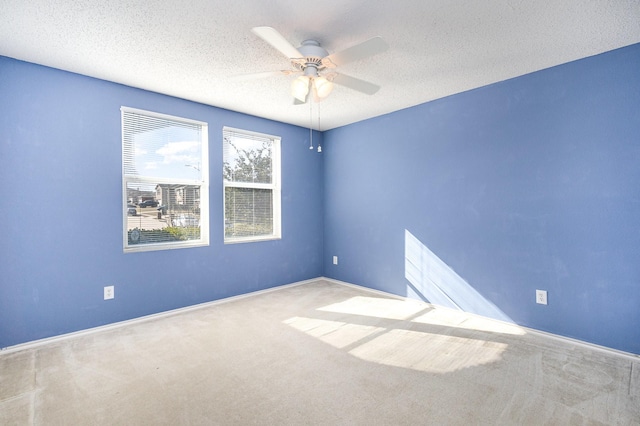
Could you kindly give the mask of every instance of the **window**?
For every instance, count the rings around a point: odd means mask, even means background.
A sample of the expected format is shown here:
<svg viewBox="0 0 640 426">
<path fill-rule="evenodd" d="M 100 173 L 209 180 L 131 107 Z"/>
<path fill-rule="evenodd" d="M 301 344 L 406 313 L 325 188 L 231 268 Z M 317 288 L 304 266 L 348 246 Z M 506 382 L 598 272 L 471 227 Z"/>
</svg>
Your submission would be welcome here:
<svg viewBox="0 0 640 426">
<path fill-rule="evenodd" d="M 157 250 L 209 245 L 208 160 L 208 128 L 206 123 L 124 107 L 122 107 L 123 195 L 123 239 L 125 252 Z"/>
<path fill-rule="evenodd" d="M 281 237 L 280 198 L 280 138 L 241 130 L 224 127 L 223 132 L 223 160 L 225 239 L 226 243 L 276 239 Z"/>
</svg>

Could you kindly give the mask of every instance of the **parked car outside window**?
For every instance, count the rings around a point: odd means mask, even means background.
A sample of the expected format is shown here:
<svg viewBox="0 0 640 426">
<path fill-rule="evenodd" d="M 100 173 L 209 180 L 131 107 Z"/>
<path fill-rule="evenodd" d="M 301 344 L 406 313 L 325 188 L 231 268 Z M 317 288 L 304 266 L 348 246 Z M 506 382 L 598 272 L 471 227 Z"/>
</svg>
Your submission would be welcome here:
<svg viewBox="0 0 640 426">
<path fill-rule="evenodd" d="M 158 202 L 154 200 L 146 200 L 142 202 L 138 205 L 142 208 L 149 207 L 156 207 L 158 206 Z"/>
</svg>

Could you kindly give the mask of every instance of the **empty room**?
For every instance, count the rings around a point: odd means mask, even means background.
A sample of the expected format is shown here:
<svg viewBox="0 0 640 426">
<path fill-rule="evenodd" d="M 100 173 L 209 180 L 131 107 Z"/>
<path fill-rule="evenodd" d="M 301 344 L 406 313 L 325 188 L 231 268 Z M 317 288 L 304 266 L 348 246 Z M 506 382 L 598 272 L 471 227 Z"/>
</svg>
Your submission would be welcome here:
<svg viewBox="0 0 640 426">
<path fill-rule="evenodd" d="M 637 0 L 524 2 L 346 1 L 171 1 L 0 0 L 0 211 L 2 242 L 0 260 L 0 425 L 304 425 L 536 425 L 640 425 L 640 5 Z"/>
</svg>

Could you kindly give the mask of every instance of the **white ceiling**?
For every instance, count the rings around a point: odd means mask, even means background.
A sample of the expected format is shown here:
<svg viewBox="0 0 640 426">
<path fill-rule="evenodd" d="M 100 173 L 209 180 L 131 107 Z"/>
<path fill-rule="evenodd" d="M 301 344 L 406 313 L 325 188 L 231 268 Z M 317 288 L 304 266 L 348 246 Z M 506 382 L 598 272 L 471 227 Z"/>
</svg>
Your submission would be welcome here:
<svg viewBox="0 0 640 426">
<path fill-rule="evenodd" d="M 0 55 L 11 57 L 283 122 L 309 127 L 310 113 L 308 106 L 293 106 L 290 94 L 291 76 L 278 76 L 254 81 L 233 81 L 229 77 L 250 73 L 287 69 L 288 59 L 250 31 L 255 26 L 272 26 L 296 47 L 305 39 L 317 39 L 330 54 L 375 36 L 381 36 L 391 46 L 387 52 L 338 68 L 342 73 L 379 84 L 382 88 L 372 97 L 340 86 L 320 105 L 320 129 L 326 130 L 606 51 L 640 42 L 640 0 L 555 0 L 539 1 L 517 0 L 466 1 L 438 0 L 326 0 L 322 1 L 294 0 L 192 0 L 185 2 L 170 0 L 0 0 Z M 314 128 L 318 128 L 317 113 L 314 109 Z"/>
</svg>

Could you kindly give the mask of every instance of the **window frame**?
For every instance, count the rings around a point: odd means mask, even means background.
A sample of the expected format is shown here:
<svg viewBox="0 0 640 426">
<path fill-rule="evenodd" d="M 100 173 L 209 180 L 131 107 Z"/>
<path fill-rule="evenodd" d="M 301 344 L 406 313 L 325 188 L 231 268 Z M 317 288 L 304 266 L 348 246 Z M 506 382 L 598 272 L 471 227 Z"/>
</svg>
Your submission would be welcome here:
<svg viewBox="0 0 640 426">
<path fill-rule="evenodd" d="M 223 187 L 223 236 L 224 244 L 231 244 L 278 240 L 282 238 L 281 190 L 281 137 L 258 132 L 224 126 L 222 134 L 223 138 L 223 170 L 225 161 L 224 150 L 224 139 L 228 133 L 236 134 L 240 136 L 245 136 L 249 139 L 256 140 L 271 140 L 273 144 L 271 156 L 271 183 L 238 182 L 228 181 L 222 175 Z M 268 189 L 272 191 L 272 226 L 273 232 L 270 234 L 234 237 L 227 237 L 226 232 L 227 211 L 226 200 L 226 193 L 228 188 Z"/>
<path fill-rule="evenodd" d="M 121 114 L 122 138 L 121 142 L 122 154 L 122 198 L 123 206 L 121 210 L 123 215 L 122 235 L 124 253 L 132 253 L 209 246 L 210 242 L 210 236 L 209 217 L 210 213 L 209 198 L 209 148 L 208 123 L 202 121 L 130 107 L 121 106 Z M 175 122 L 181 124 L 195 125 L 200 127 L 200 152 L 201 160 L 198 165 L 200 173 L 200 179 L 165 178 L 130 174 L 126 173 L 125 130 L 125 113 L 137 114 L 148 117 Z M 199 227 L 200 234 L 199 238 L 182 241 L 169 241 L 138 244 L 129 244 L 128 216 L 128 198 L 127 189 L 130 182 L 154 184 L 193 186 L 199 187 Z"/>
</svg>

